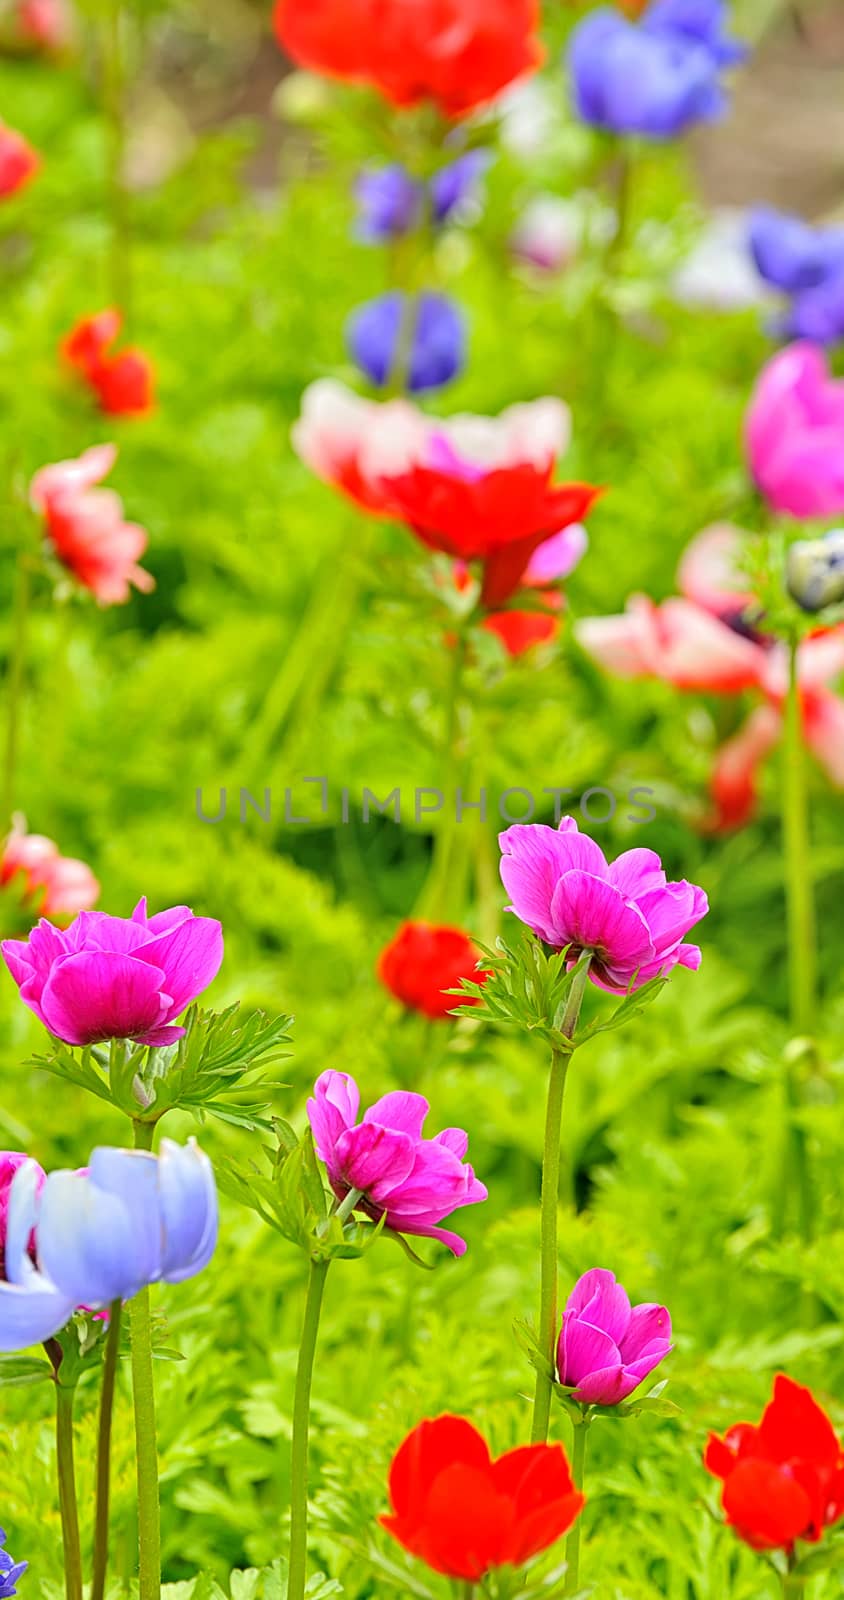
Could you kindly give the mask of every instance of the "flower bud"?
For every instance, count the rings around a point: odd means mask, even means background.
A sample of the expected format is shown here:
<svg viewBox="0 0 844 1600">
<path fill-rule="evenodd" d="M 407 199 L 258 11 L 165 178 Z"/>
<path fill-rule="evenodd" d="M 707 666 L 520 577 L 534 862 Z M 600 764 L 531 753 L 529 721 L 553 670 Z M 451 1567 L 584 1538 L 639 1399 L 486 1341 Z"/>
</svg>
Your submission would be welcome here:
<svg viewBox="0 0 844 1600">
<path fill-rule="evenodd" d="M 786 583 L 789 594 L 804 611 L 814 613 L 844 601 L 844 529 L 834 529 L 818 540 L 799 540 L 789 548 L 786 569 Z"/>
</svg>

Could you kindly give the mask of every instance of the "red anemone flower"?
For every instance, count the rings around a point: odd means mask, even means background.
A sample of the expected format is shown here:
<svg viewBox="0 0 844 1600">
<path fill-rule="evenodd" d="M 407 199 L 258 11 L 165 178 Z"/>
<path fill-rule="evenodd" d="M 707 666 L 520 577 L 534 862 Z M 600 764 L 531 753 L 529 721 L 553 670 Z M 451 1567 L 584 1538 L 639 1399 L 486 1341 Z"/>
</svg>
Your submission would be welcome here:
<svg viewBox="0 0 844 1600">
<path fill-rule="evenodd" d="M 460 1002 L 459 996 L 446 992 L 458 987 L 463 978 L 482 983 L 489 974 L 479 968 L 481 953 L 468 935 L 459 928 L 416 921 L 406 921 L 380 955 L 377 967 L 378 976 L 395 997 L 409 1009 L 418 1011 L 432 1019 L 445 1021 Z M 466 1003 L 473 1003 L 467 996 Z"/>
<path fill-rule="evenodd" d="M 703 1460 L 708 1471 L 724 1482 L 722 1502 L 727 1521 L 743 1541 L 756 1550 L 781 1549 L 790 1554 L 798 1539 L 817 1543 L 825 1528 L 844 1516 L 844 1451 L 829 1418 L 807 1389 L 781 1373 L 775 1378 L 773 1396 L 758 1425 L 738 1422 L 722 1438 L 711 1433 Z"/>
<path fill-rule="evenodd" d="M 450 1414 L 421 1422 L 402 1443 L 391 1465 L 389 1484 L 393 1513 L 379 1518 L 381 1525 L 407 1550 L 444 1576 L 474 1582 L 500 1566 L 520 1567 L 558 1540 L 572 1525 L 586 1501 L 574 1486 L 563 1446 L 540 1443 L 514 1449 L 493 1460 L 484 1438 L 468 1421 Z"/>
<path fill-rule="evenodd" d="M 301 66 L 348 81 L 371 85 L 396 106 L 411 106 L 431 99 L 447 117 L 460 117 L 493 99 L 517 78 L 537 68 L 544 56 L 538 36 L 539 0 L 275 0 L 274 29 L 282 48 Z"/>
</svg>

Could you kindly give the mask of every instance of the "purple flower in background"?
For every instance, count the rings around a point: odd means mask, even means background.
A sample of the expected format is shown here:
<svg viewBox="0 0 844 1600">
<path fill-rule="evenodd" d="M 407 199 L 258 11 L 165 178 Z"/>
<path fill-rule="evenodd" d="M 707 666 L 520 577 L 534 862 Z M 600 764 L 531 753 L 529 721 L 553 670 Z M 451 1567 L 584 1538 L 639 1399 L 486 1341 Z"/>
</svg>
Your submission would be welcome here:
<svg viewBox="0 0 844 1600">
<path fill-rule="evenodd" d="M 734 65 L 746 59 L 749 51 L 745 44 L 728 36 L 724 31 L 728 20 L 727 9 L 722 0 L 654 0 L 642 19 L 646 31 L 670 35 L 701 45 L 708 51 L 716 65 L 723 67 Z"/>
<path fill-rule="evenodd" d="M 574 1388 L 573 1398 L 581 1403 L 611 1406 L 624 1401 L 670 1352 L 672 1335 L 671 1320 L 666 1307 L 646 1303 L 632 1307 L 627 1293 L 610 1271 L 593 1267 L 578 1280 L 565 1306 L 557 1351 L 559 1383 Z"/>
<path fill-rule="evenodd" d="M 657 139 L 666 139 L 678 135 L 697 122 L 715 120 L 724 112 L 726 100 L 718 78 L 718 62 L 705 45 L 677 31 L 663 31 L 630 23 L 614 10 L 600 9 L 591 13 L 575 28 L 570 42 L 569 62 L 577 111 L 585 122 L 618 134 L 638 134 Z"/>
<path fill-rule="evenodd" d="M 465 1240 L 437 1225 L 456 1209 L 486 1200 L 488 1191 L 465 1160 L 469 1136 L 461 1129 L 447 1129 L 433 1138 L 423 1138 L 422 1129 L 430 1107 L 422 1095 L 401 1091 L 389 1092 L 366 1111 L 361 1122 L 357 1123 L 361 1095 L 354 1080 L 346 1074 L 329 1069 L 319 1077 L 307 1109 L 317 1154 L 324 1163 L 335 1195 L 342 1201 L 352 1189 L 362 1192 L 356 1207 L 377 1221 L 385 1214 L 387 1226 L 395 1232 L 438 1239 L 458 1257 L 466 1251 Z"/>
<path fill-rule="evenodd" d="M 180 1282 L 200 1272 L 208 1264 L 216 1245 L 218 1224 L 216 1186 L 210 1162 L 192 1139 L 184 1148 L 164 1138 L 159 1155 L 107 1147 L 94 1149 L 86 1170 L 54 1172 L 45 1178 L 36 1162 L 27 1162 L 16 1172 L 10 1191 L 3 1277 L 0 1281 L 0 1351 L 16 1351 L 49 1338 L 66 1324 L 77 1307 L 103 1308 L 116 1299 L 128 1300 L 154 1281 Z"/>
<path fill-rule="evenodd" d="M 594 953 L 588 976 L 598 987 L 625 993 L 680 964 L 695 971 L 702 961 L 699 947 L 683 942 L 686 934 L 709 910 L 704 890 L 687 882 L 668 882 L 657 854 L 645 848 L 630 849 L 609 865 L 599 846 L 589 837 L 580 833 L 573 817 L 562 817 L 558 830 L 542 824 L 516 824 L 500 834 L 502 880 L 512 902 L 506 909 L 516 914 L 539 938 L 557 950 L 569 947 L 572 966 L 586 949 Z"/>
<path fill-rule="evenodd" d="M 807 340 L 820 345 L 832 345 L 844 339 L 844 268 L 817 287 L 805 290 L 795 295 L 789 309 L 777 325 L 777 330 L 792 339 Z"/>
<path fill-rule="evenodd" d="M 475 197 L 480 179 L 492 159 L 488 151 L 474 150 L 466 153 L 438 172 L 430 182 L 431 209 L 436 224 L 444 224 L 462 204 Z"/>
<path fill-rule="evenodd" d="M 178 906 L 148 917 L 145 898 L 141 900 L 128 920 L 98 912 L 83 912 L 63 931 L 42 918 L 27 941 L 5 940 L 0 947 L 5 961 L 25 1003 L 53 1035 L 71 1045 L 81 1046 L 116 1038 L 129 1038 L 148 1045 L 168 1045 L 182 1036 L 185 1029 L 171 1024 L 217 975 L 223 957 L 222 925 L 212 918 L 196 917 L 188 907 Z"/>
<path fill-rule="evenodd" d="M 9 1600 L 17 1594 L 16 1584 L 18 1580 L 28 1569 L 28 1562 L 15 1563 L 5 1548 L 6 1536 L 4 1530 L 0 1527 L 0 1600 Z"/>
<path fill-rule="evenodd" d="M 783 213 L 772 207 L 758 206 L 751 213 L 749 224 L 749 244 L 753 258 L 762 277 L 772 285 L 790 294 L 813 289 L 844 273 L 844 226 L 816 227 L 797 217 Z"/>
<path fill-rule="evenodd" d="M 368 243 L 379 243 L 389 239 L 404 236 L 416 226 L 422 213 L 424 191 L 421 185 L 414 181 L 400 163 L 365 170 L 359 177 L 355 186 L 355 195 L 358 207 L 357 235 Z"/>
<path fill-rule="evenodd" d="M 475 194 L 479 178 L 491 159 L 487 151 L 469 151 L 442 169 L 426 185 L 412 178 L 402 165 L 394 164 L 366 169 L 356 181 L 355 194 L 358 207 L 356 235 L 367 243 L 379 243 L 406 235 L 422 222 L 428 202 L 431 221 L 436 225 L 443 225 L 465 201 Z"/>
<path fill-rule="evenodd" d="M 414 326 L 405 387 L 414 393 L 441 388 L 460 372 L 465 362 L 465 326 L 461 314 L 447 298 L 437 293 L 425 292 L 418 296 L 413 307 Z M 366 303 L 353 313 L 347 325 L 347 336 L 350 352 L 361 369 L 376 387 L 383 387 L 390 381 L 397 363 L 402 325 L 407 305 L 407 296 L 395 290 Z"/>
</svg>

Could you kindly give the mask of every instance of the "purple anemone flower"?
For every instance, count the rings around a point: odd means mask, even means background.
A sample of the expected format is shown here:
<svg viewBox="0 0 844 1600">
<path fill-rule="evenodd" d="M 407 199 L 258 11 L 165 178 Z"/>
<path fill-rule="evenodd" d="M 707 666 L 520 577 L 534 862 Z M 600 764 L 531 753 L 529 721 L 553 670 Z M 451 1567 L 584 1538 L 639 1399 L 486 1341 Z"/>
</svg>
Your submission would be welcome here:
<svg viewBox="0 0 844 1600">
<path fill-rule="evenodd" d="M 465 363 L 465 329 L 462 316 L 449 299 L 437 293 L 425 292 L 418 296 L 412 311 L 413 330 L 405 384 L 412 394 L 443 387 L 459 373 Z M 407 301 L 404 293 L 392 291 L 366 303 L 353 313 L 347 325 L 348 344 L 353 358 L 375 386 L 383 387 L 390 381 L 400 356 L 399 347 Z"/>
<path fill-rule="evenodd" d="M 93 1150 L 88 1167 L 80 1171 L 57 1171 L 45 1177 L 35 1161 L 28 1161 L 16 1172 L 10 1188 L 3 1271 L 0 1275 L 0 1351 L 16 1351 L 44 1341 L 64 1327 L 77 1308 L 107 1308 L 114 1299 L 130 1300 L 144 1287 L 159 1281 L 180 1282 L 199 1273 L 208 1264 L 216 1246 L 218 1223 L 216 1184 L 210 1162 L 192 1139 L 184 1148 L 164 1138 L 159 1154 L 106 1147 Z"/>
<path fill-rule="evenodd" d="M 844 272 L 844 226 L 815 226 L 798 217 L 787 214 L 768 206 L 756 206 L 750 214 L 748 240 L 752 256 L 760 274 L 767 282 L 789 294 L 797 294 L 818 288 Z"/>
<path fill-rule="evenodd" d="M 795 295 L 788 310 L 780 321 L 777 330 L 790 339 L 805 340 L 823 346 L 830 346 L 844 340 L 844 266 L 838 272 L 816 287 L 804 290 Z"/>
<path fill-rule="evenodd" d="M 704 890 L 687 882 L 668 882 L 657 854 L 641 847 L 624 853 L 610 864 L 592 838 L 579 832 L 575 819 L 563 816 L 558 830 L 542 824 L 516 824 L 498 836 L 502 852 L 501 876 L 512 903 L 507 907 L 543 941 L 558 950 L 569 947 L 571 965 L 587 950 L 594 953 L 588 976 L 598 987 L 626 993 L 678 965 L 697 970 L 702 956 L 699 947 L 683 942 L 687 933 L 709 910 Z"/>
<path fill-rule="evenodd" d="M 581 1403 L 612 1406 L 626 1399 L 673 1348 L 671 1321 L 667 1308 L 654 1304 L 642 1304 L 632 1307 L 627 1293 L 610 1271 L 593 1267 L 578 1280 L 565 1306 L 557 1351 L 559 1383 L 574 1388 L 573 1398 Z"/>
<path fill-rule="evenodd" d="M 434 222 L 441 225 L 450 219 L 458 208 L 475 195 L 480 179 L 491 161 L 490 153 L 482 149 L 467 152 L 439 171 L 430 181 L 431 208 Z"/>
<path fill-rule="evenodd" d="M 357 236 L 367 243 L 380 243 L 390 239 L 404 236 L 415 227 L 421 216 L 424 199 L 424 188 L 412 178 L 400 163 L 366 169 L 360 175 L 355 186 L 355 197 L 358 205 Z"/>
<path fill-rule="evenodd" d="M 749 53 L 748 46 L 743 42 L 732 38 L 724 31 L 729 17 L 724 0 L 653 0 L 641 22 L 647 31 L 672 35 L 704 46 L 718 66 L 726 67 L 741 63 Z"/>
<path fill-rule="evenodd" d="M 465 1160 L 469 1137 L 462 1129 L 447 1129 L 433 1138 L 423 1138 L 422 1129 L 430 1108 L 423 1096 L 405 1091 L 389 1092 L 366 1111 L 361 1122 L 357 1123 L 361 1095 L 355 1081 L 347 1074 L 329 1069 L 319 1077 L 307 1108 L 317 1154 L 324 1163 L 335 1195 L 342 1200 L 354 1189 L 362 1193 L 356 1207 L 377 1221 L 385 1214 L 387 1227 L 395 1232 L 440 1240 L 458 1257 L 466 1251 L 465 1240 L 437 1225 L 456 1209 L 486 1200 L 488 1191 Z"/>
<path fill-rule="evenodd" d="M 63 931 L 43 918 L 25 941 L 7 940 L 1 944 L 3 957 L 24 1001 L 52 1035 L 71 1045 L 83 1046 L 112 1039 L 132 1039 L 147 1045 L 168 1045 L 182 1036 L 185 1029 L 172 1024 L 216 976 L 223 958 L 222 926 L 215 919 L 196 917 L 188 907 L 178 906 L 148 917 L 145 898 L 140 901 L 129 920 L 98 912 L 83 912 Z"/>
<path fill-rule="evenodd" d="M 727 103 L 719 80 L 717 61 L 705 45 L 676 31 L 649 30 L 629 22 L 613 9 L 605 8 L 589 13 L 572 33 L 569 56 L 576 110 L 586 123 L 619 134 L 636 134 L 657 139 L 671 139 L 698 122 L 718 119 Z"/>
<path fill-rule="evenodd" d="M 6 1536 L 4 1529 L 0 1528 L 0 1600 L 9 1600 L 17 1594 L 17 1580 L 27 1571 L 29 1563 L 27 1561 L 15 1563 L 5 1548 Z"/>
</svg>

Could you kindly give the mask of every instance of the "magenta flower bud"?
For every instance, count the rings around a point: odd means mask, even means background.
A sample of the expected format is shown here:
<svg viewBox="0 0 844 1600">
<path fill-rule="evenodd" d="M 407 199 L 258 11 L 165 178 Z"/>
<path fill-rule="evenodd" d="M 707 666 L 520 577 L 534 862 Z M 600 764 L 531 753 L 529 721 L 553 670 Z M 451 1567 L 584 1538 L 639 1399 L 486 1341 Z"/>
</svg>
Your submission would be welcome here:
<svg viewBox="0 0 844 1600">
<path fill-rule="evenodd" d="M 557 1352 L 559 1382 L 574 1389 L 572 1398 L 584 1404 L 611 1406 L 624 1401 L 671 1351 L 671 1320 L 666 1307 L 645 1303 L 632 1307 L 627 1293 L 610 1271 L 593 1267 L 578 1280 L 565 1306 Z"/>
<path fill-rule="evenodd" d="M 3 1276 L 3 1261 L 5 1250 L 11 1188 L 16 1172 L 30 1160 L 24 1153 L 3 1151 L 0 1155 L 0 1280 Z M 43 1186 L 45 1174 L 37 1163 L 31 1161 L 31 1166 L 35 1169 L 37 1188 Z"/>
<path fill-rule="evenodd" d="M 627 851 L 611 864 L 593 839 L 580 833 L 573 817 L 563 817 L 557 830 L 542 824 L 516 824 L 498 836 L 502 852 L 501 877 L 512 902 L 506 909 L 516 914 L 541 940 L 558 950 L 569 947 L 572 966 L 587 949 L 592 952 L 589 979 L 603 989 L 625 993 L 680 965 L 696 970 L 702 961 L 699 947 L 684 942 L 686 933 L 709 911 L 705 891 L 687 881 L 668 882 L 657 854 L 643 847 Z"/>
<path fill-rule="evenodd" d="M 362 1122 L 357 1123 L 361 1095 L 351 1076 L 330 1069 L 319 1077 L 307 1109 L 317 1153 L 325 1165 L 332 1188 L 341 1201 L 354 1189 L 362 1192 L 356 1207 L 377 1221 L 385 1214 L 386 1226 L 398 1233 L 438 1239 L 458 1257 L 466 1251 L 465 1240 L 437 1225 L 457 1208 L 486 1200 L 488 1191 L 465 1160 L 469 1136 L 461 1129 L 448 1129 L 428 1140 L 421 1133 L 430 1105 L 421 1095 L 402 1091 L 389 1092 L 365 1112 Z"/>
<path fill-rule="evenodd" d="M 169 1045 L 185 1033 L 174 1021 L 217 975 L 223 956 L 222 928 L 217 920 L 195 916 L 188 907 L 174 907 L 149 917 L 142 898 L 129 920 L 97 912 L 83 912 L 63 931 L 42 919 L 26 941 L 6 940 L 1 945 L 3 957 L 25 1003 L 53 1035 L 69 1045 L 82 1046 L 111 1039 L 131 1039 L 152 1046 Z"/>
</svg>

